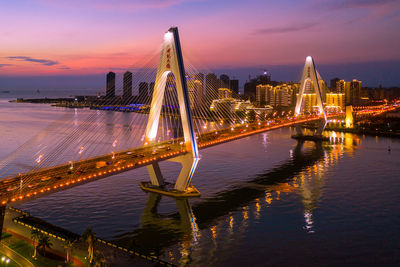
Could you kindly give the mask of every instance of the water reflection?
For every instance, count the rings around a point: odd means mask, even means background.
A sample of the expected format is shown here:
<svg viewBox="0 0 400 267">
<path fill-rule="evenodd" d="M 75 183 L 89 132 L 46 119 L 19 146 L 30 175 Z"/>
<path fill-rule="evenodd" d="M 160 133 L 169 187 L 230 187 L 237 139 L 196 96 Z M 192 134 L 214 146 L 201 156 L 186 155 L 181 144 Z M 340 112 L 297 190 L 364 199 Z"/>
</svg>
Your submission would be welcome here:
<svg viewBox="0 0 400 267">
<path fill-rule="evenodd" d="M 306 233 L 314 233 L 316 226 L 313 215 L 322 196 L 325 182 L 325 173 L 336 164 L 345 153 L 353 154 L 359 140 L 350 134 L 346 134 L 344 139 L 333 144 L 328 144 L 305 142 L 299 142 L 292 150 L 289 160 L 274 168 L 258 175 L 249 181 L 236 184 L 228 190 L 220 192 L 209 198 L 194 203 L 192 208 L 188 200 L 175 200 L 178 212 L 162 215 L 157 210 L 161 197 L 154 194 L 150 195 L 142 216 L 141 227 L 131 233 L 122 235 L 114 241 L 123 245 L 132 244 L 134 239 L 147 252 L 151 252 L 181 265 L 194 264 L 193 259 L 197 262 L 207 262 L 212 259 L 217 260 L 222 243 L 225 251 L 229 251 L 229 246 L 235 246 L 235 242 L 248 230 L 249 224 L 258 220 L 262 216 L 272 216 L 267 212 L 274 204 L 283 201 L 291 195 L 300 196 L 303 209 L 303 218 L 304 224 L 300 230 Z"/>
</svg>

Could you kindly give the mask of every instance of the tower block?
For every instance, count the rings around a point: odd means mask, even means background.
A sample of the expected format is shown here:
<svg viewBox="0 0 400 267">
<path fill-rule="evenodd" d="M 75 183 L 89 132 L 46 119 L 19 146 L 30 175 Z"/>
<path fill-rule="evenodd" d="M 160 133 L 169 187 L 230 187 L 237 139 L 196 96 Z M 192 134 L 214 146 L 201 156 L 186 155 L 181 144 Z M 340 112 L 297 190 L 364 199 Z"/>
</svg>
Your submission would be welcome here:
<svg viewBox="0 0 400 267">
<path fill-rule="evenodd" d="M 189 99 L 182 53 L 178 31 L 178 27 L 172 27 L 165 33 L 159 62 L 157 70 L 149 117 L 145 132 L 145 146 L 155 144 L 159 125 L 160 115 L 164 98 L 164 94 L 168 75 L 173 74 L 175 80 L 184 138 L 184 144 L 187 154 L 172 159 L 170 160 L 182 163 L 182 169 L 178 177 L 174 186 L 174 190 L 182 192 L 188 191 L 190 184 L 192 178 L 199 159 L 197 142 L 193 126 L 191 111 L 189 104 Z M 153 188 L 157 187 L 161 190 L 164 186 L 165 182 L 158 163 L 154 163 L 151 165 L 147 166 L 151 182 Z M 144 189 L 141 183 L 142 189 Z"/>
<path fill-rule="evenodd" d="M 315 65 L 314 60 L 311 56 L 307 56 L 300 84 L 300 89 L 296 104 L 295 111 L 296 116 L 301 114 L 301 110 L 304 99 L 304 96 L 307 83 L 309 82 L 311 83 L 316 95 L 317 105 L 319 109 L 319 114 L 322 120 L 317 130 L 316 135 L 321 135 L 325 127 L 327 122 L 327 118 L 324 107 L 319 81 L 322 80 L 319 74 L 316 69 Z M 298 134 L 302 136 L 302 134 L 298 127 Z"/>
</svg>

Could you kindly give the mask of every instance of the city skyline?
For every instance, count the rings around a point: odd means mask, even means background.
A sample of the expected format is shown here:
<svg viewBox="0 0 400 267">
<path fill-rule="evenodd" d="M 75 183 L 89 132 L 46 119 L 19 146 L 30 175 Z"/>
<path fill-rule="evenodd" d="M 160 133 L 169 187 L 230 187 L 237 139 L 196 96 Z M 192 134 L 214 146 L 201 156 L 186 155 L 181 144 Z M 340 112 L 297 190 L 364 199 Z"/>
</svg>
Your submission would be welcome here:
<svg viewBox="0 0 400 267">
<path fill-rule="evenodd" d="M 300 75 L 300 70 L 295 73 L 294 69 L 301 65 L 304 58 L 310 54 L 316 59 L 323 78 L 327 80 L 337 76 L 350 80 L 354 78 L 362 80 L 368 86 L 395 86 L 400 84 L 397 65 L 400 61 L 400 53 L 397 48 L 400 43 L 400 39 L 396 33 L 400 23 L 398 16 L 400 5 L 394 1 L 333 1 L 293 3 L 289 0 L 277 3 L 227 1 L 147 1 L 145 5 L 139 2 L 118 0 L 110 4 L 105 1 L 89 1 L 84 3 L 37 0 L 26 0 L 3 4 L 3 10 L 0 22 L 9 26 L 1 31 L 4 39 L 0 65 L 0 77 L 7 85 L 7 77 L 48 76 L 60 75 L 60 81 L 64 81 L 63 76 L 90 76 L 116 70 L 125 71 L 146 64 L 148 55 L 152 56 L 151 62 L 158 60 L 157 50 L 160 44 L 159 33 L 172 25 L 180 25 L 185 57 L 201 69 L 214 71 L 220 74 L 231 71 L 228 75 L 237 77 L 242 81 L 249 74 L 255 75 L 264 68 L 270 69 L 277 80 L 296 80 Z M 304 16 L 312 10 L 314 17 Z M 343 72 L 350 76 L 343 77 Z M 375 76 L 370 78 L 375 70 Z"/>
</svg>

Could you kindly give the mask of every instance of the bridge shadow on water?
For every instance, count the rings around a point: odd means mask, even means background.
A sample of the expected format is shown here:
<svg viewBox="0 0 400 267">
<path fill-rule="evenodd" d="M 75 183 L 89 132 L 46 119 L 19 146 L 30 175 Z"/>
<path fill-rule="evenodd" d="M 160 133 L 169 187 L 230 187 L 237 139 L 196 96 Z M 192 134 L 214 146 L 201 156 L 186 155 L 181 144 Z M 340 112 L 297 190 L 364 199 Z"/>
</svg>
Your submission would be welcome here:
<svg viewBox="0 0 400 267">
<path fill-rule="evenodd" d="M 114 242 L 126 247 L 157 255 L 163 254 L 163 250 L 169 247 L 180 243 L 184 248 L 189 249 L 192 243 L 197 242 L 200 237 L 200 230 L 206 229 L 216 224 L 219 219 L 241 209 L 243 207 L 247 206 L 259 198 L 264 198 L 266 193 L 281 192 L 285 192 L 289 186 L 289 191 L 293 191 L 294 187 L 289 185 L 297 175 L 321 161 L 331 152 L 333 146 L 327 145 L 323 145 L 319 142 L 315 143 L 311 149 L 303 149 L 303 142 L 298 142 L 296 146 L 292 151 L 290 159 L 278 166 L 258 175 L 252 179 L 243 183 L 233 185 L 229 190 L 222 191 L 209 198 L 200 201 L 191 206 L 188 199 L 175 199 L 178 212 L 164 215 L 158 212 L 158 207 L 162 197 L 153 193 L 150 194 L 145 208 L 141 218 L 141 224 L 140 228 L 116 237 Z M 319 197 L 320 192 L 307 192 L 308 197 L 303 197 L 303 202 L 305 213 L 311 213 L 316 206 L 316 201 Z"/>
</svg>

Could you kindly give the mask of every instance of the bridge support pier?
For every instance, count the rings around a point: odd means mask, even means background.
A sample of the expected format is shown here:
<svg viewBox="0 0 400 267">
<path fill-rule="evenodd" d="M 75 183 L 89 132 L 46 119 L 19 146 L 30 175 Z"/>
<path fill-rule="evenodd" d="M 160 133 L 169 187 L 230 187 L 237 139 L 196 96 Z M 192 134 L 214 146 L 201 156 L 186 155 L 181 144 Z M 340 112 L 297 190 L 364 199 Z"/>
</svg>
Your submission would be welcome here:
<svg viewBox="0 0 400 267">
<path fill-rule="evenodd" d="M 147 166 L 147 168 L 150 178 L 151 184 L 159 187 L 163 187 L 165 183 L 165 181 L 158 163 L 156 162 L 152 164 Z"/>
<path fill-rule="evenodd" d="M 165 181 L 158 163 L 153 163 L 152 165 L 148 165 L 147 167 L 150 178 L 150 182 L 141 182 L 140 185 L 143 190 L 149 192 L 157 193 L 169 196 L 176 197 L 196 197 L 200 196 L 200 192 L 191 185 L 191 180 L 198 163 L 199 159 L 193 157 L 191 153 L 186 153 L 186 154 L 175 157 L 168 160 L 169 161 L 176 162 L 180 163 L 182 167 L 177 179 L 175 183 L 172 188 L 167 185 L 171 185 Z"/>
<path fill-rule="evenodd" d="M 327 137 L 322 136 L 322 134 L 325 128 L 327 123 L 326 120 L 322 119 L 321 118 L 318 122 L 318 126 L 317 128 L 312 135 L 306 135 L 304 134 L 300 125 L 296 125 L 296 135 L 292 135 L 293 140 L 294 139 L 306 141 L 329 141 L 329 138 Z"/>
</svg>

